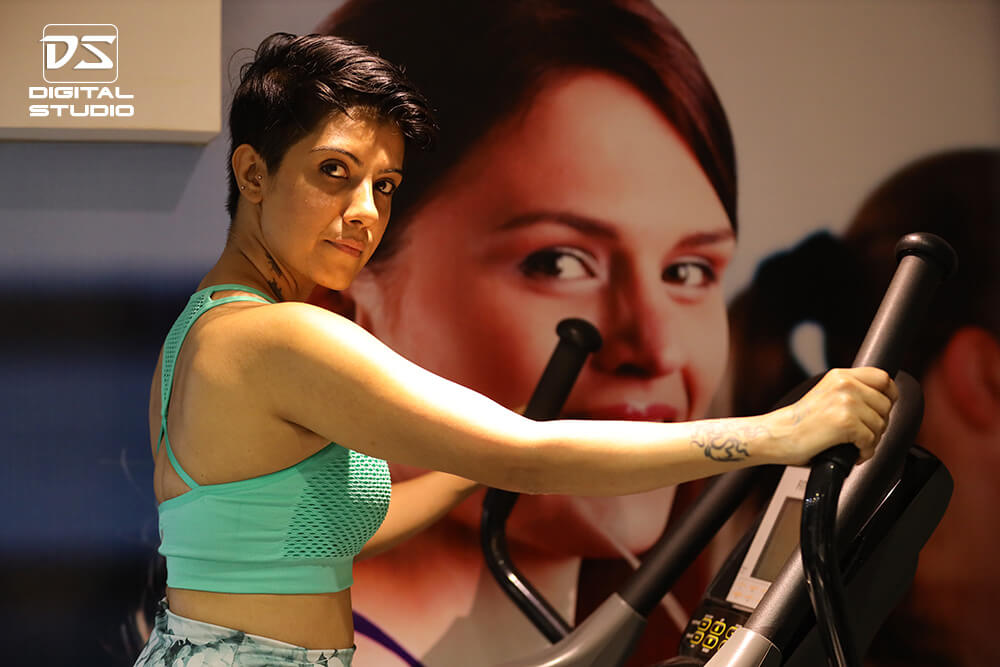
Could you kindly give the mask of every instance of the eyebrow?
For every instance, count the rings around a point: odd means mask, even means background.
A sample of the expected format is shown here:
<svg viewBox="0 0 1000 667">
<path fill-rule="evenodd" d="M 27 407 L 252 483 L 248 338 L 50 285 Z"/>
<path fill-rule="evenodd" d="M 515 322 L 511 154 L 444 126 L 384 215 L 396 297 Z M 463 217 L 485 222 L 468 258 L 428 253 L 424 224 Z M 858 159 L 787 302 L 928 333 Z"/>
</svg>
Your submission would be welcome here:
<svg viewBox="0 0 1000 667">
<path fill-rule="evenodd" d="M 349 151 L 333 146 L 318 146 L 310 149 L 310 152 L 332 151 L 346 156 L 355 163 L 358 167 L 362 167 L 363 163 L 359 158 Z M 388 173 L 396 173 L 402 176 L 403 174 L 402 170 L 398 168 L 388 168 L 380 171 L 379 174 Z"/>
<path fill-rule="evenodd" d="M 553 211 L 541 210 L 520 214 L 509 219 L 499 226 L 496 230 L 505 231 L 525 227 L 542 222 L 553 222 L 567 226 L 587 234 L 605 238 L 617 238 L 619 235 L 614 225 L 602 220 L 565 211 Z M 674 247 L 696 247 L 715 244 L 735 240 L 735 234 L 730 226 L 719 230 L 693 232 L 679 239 Z"/>
</svg>

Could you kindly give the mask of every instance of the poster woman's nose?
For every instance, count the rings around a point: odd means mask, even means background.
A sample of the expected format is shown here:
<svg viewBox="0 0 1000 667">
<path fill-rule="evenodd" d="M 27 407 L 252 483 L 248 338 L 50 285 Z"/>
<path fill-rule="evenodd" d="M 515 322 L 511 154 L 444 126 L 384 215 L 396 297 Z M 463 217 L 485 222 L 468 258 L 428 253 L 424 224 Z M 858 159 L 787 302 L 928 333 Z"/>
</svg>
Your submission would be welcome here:
<svg viewBox="0 0 1000 667">
<path fill-rule="evenodd" d="M 593 356 L 593 363 L 601 372 L 645 378 L 653 378 L 676 372 L 684 362 L 681 342 L 674 333 L 677 327 L 672 326 L 672 318 L 680 316 L 671 309 L 671 304 L 657 275 L 656 280 L 645 280 L 638 278 L 613 281 L 606 299 L 600 329 L 604 338 L 604 346 Z"/>
</svg>

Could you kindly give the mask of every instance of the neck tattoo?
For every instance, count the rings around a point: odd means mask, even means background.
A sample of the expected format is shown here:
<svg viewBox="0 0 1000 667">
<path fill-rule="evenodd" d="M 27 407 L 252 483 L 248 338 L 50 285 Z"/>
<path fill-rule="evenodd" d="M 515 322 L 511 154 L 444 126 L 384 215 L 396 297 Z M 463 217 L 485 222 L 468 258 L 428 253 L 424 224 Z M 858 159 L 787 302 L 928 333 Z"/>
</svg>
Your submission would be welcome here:
<svg viewBox="0 0 1000 667">
<path fill-rule="evenodd" d="M 283 278 L 283 273 L 278 264 L 271 254 L 265 249 L 264 252 L 266 258 L 271 268 L 276 275 L 276 277 L 267 280 L 267 284 L 273 291 L 279 301 L 283 301 L 284 300 L 282 292 L 277 282 L 277 278 Z"/>
<path fill-rule="evenodd" d="M 273 270 L 277 275 L 278 278 L 283 277 L 283 273 L 277 263 L 273 257 L 269 252 L 265 250 L 265 255 L 268 262 Z"/>
<path fill-rule="evenodd" d="M 283 301 L 284 299 L 281 289 L 275 279 L 268 279 L 267 282 L 268 285 L 276 296 L 278 301 Z"/>
</svg>

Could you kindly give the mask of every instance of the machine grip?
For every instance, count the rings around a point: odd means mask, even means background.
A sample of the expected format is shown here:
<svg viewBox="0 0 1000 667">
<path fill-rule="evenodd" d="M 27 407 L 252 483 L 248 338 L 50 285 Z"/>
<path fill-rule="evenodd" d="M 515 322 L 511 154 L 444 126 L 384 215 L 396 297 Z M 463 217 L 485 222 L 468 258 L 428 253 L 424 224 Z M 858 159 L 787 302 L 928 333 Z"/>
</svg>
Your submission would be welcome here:
<svg viewBox="0 0 1000 667">
<path fill-rule="evenodd" d="M 570 318 L 560 321 L 556 328 L 559 340 L 525 409 L 524 416 L 537 421 L 543 421 L 557 418 L 589 354 L 599 349 L 602 343 L 601 337 L 595 326 L 583 319 Z M 518 494 L 491 488 L 483 507 L 488 507 L 494 519 L 503 522 L 508 518 L 518 498 Z"/>
<path fill-rule="evenodd" d="M 951 246 L 938 236 L 928 233 L 915 233 L 904 236 L 896 245 L 897 269 L 886 291 L 885 295 L 853 363 L 853 367 L 868 366 L 878 367 L 893 375 L 898 371 L 912 335 L 924 317 L 937 285 L 957 269 L 957 255 Z"/>
<path fill-rule="evenodd" d="M 855 445 L 845 443 L 826 450 L 813 458 L 802 510 L 800 539 L 803 570 L 821 636 L 831 667 L 854 667 L 861 664 L 857 643 L 851 630 L 848 606 L 839 563 L 841 552 L 835 534 L 838 504 L 843 484 L 860 453 Z M 913 334 L 923 320 L 937 286 L 957 268 L 957 255 L 951 246 L 941 238 L 929 233 L 915 233 L 904 236 L 896 245 L 897 268 L 853 363 L 854 367 L 870 366 L 881 368 L 894 377 L 899 370 Z"/>
<path fill-rule="evenodd" d="M 483 504 L 480 537 L 486 563 L 495 579 L 504 591 L 548 640 L 554 643 L 569 634 L 571 628 L 550 603 L 523 576 L 511 560 L 506 542 L 505 525 L 519 497 L 518 493 L 492 488 L 487 491 Z M 600 348 L 602 341 L 599 333 L 593 325 L 583 319 L 565 319 L 558 323 L 556 330 L 559 340 L 524 412 L 525 417 L 540 421 L 557 418 L 589 354 Z"/>
<path fill-rule="evenodd" d="M 894 249 L 898 265 L 853 363 L 853 367 L 871 366 L 883 369 L 892 376 L 898 372 L 912 336 L 924 317 L 937 286 L 956 270 L 958 261 L 955 251 L 944 239 L 929 233 L 912 233 L 901 238 Z M 812 463 L 829 463 L 848 470 L 857 460 L 859 452 L 853 444 L 845 443 L 828 449 L 815 457 Z"/>
<path fill-rule="evenodd" d="M 595 327 L 585 320 L 572 318 L 563 320 L 557 325 L 556 331 L 560 339 L 525 409 L 524 416 L 534 420 L 546 420 L 555 419 L 559 414 L 587 357 L 600 348 L 602 341 L 599 333 Z"/>
</svg>

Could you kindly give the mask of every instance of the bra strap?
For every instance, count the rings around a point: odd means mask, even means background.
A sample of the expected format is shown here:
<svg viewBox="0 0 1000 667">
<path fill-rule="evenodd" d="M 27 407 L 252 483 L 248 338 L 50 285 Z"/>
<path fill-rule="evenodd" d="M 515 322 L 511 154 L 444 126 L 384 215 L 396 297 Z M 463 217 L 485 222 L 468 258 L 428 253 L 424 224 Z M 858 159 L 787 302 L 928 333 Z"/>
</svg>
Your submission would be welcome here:
<svg viewBox="0 0 1000 667">
<path fill-rule="evenodd" d="M 209 296 L 220 291 L 238 291 L 250 293 L 258 296 L 270 303 L 276 303 L 275 299 L 261 291 L 251 287 L 238 284 L 220 284 L 210 286 L 198 291 L 201 292 L 207 292 Z M 240 297 L 226 297 L 226 299 L 247 300 Z"/>
<path fill-rule="evenodd" d="M 161 370 L 161 427 L 156 451 L 159 452 L 161 443 L 165 443 L 168 457 L 174 469 L 185 483 L 191 488 L 199 486 L 180 465 L 171 447 L 166 425 L 167 413 L 172 392 L 173 378 L 177 357 L 184 340 L 196 320 L 203 314 L 214 307 L 237 301 L 256 301 L 263 300 L 269 303 L 276 303 L 273 298 L 254 288 L 237 284 L 221 284 L 207 287 L 197 291 L 191 296 L 187 305 L 169 331 L 164 344 L 163 358 Z M 213 294 L 220 291 L 238 291 L 251 293 L 256 296 L 238 295 L 215 299 L 210 298 Z"/>
<path fill-rule="evenodd" d="M 158 442 L 165 442 L 168 458 L 175 471 L 182 480 L 192 489 L 200 486 L 187 472 L 180 464 L 175 455 L 170 445 L 166 430 L 165 416 L 161 423 L 160 438 Z M 158 444 L 157 451 L 159 450 L 159 443 Z"/>
</svg>

